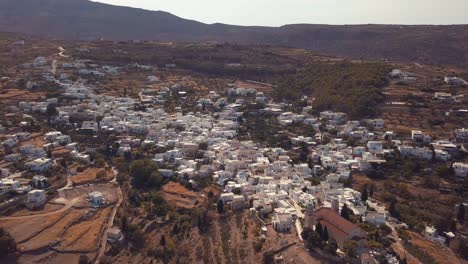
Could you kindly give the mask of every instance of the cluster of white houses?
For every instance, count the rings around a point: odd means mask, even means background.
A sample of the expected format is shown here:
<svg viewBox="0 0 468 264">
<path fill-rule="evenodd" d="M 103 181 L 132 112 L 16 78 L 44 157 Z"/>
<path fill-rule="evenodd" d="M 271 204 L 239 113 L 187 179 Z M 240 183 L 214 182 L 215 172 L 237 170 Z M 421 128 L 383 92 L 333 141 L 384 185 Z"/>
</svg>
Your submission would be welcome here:
<svg viewBox="0 0 468 264">
<path fill-rule="evenodd" d="M 61 132 L 56 131 L 43 134 L 43 140 L 35 140 L 29 132 L 20 132 L 7 135 L 5 140 L 1 143 L 1 147 L 8 150 L 9 154 L 4 156 L 1 163 L 2 167 L 0 175 L 0 195 L 13 192 L 26 195 L 25 204 L 27 208 L 32 209 L 41 208 L 46 202 L 46 194 L 44 190 L 49 186 L 47 178 L 42 175 L 56 166 L 56 158 L 54 152 L 57 151 L 68 154 L 70 158 L 85 162 L 89 162 L 89 155 L 87 154 L 78 152 L 78 144 L 72 142 L 70 136 L 61 134 Z M 24 172 L 11 172 L 8 168 L 10 164 L 17 164 L 20 162 L 23 164 Z M 35 175 L 30 183 L 18 179 L 26 170 Z"/>
<path fill-rule="evenodd" d="M 35 112 L 46 113 L 52 103 L 58 112 L 50 122 L 71 127 L 85 133 L 95 134 L 99 131 L 120 134 L 116 155 L 129 156 L 136 149 L 154 146 L 157 151 L 152 159 L 159 164 L 161 176 L 168 178 L 174 177 L 196 185 L 197 179 L 210 177 L 225 190 L 218 198 L 232 210 L 250 209 L 254 215 L 271 215 L 273 229 L 282 232 L 291 231 L 298 218 L 305 218 L 305 227 L 312 227 L 319 223 L 328 228 L 330 235 L 336 239 L 340 248 L 351 238 L 365 238 L 365 231 L 338 215 L 344 205 L 365 221 L 373 225 L 385 224 L 387 217 L 386 210 L 373 204 L 370 211 L 368 204 L 362 202 L 360 192 L 343 186 L 353 171 L 367 171 L 386 162 L 387 157 L 398 153 L 403 156 L 412 156 L 423 159 L 450 162 L 453 154 L 460 150 L 457 144 L 467 141 L 468 135 L 466 128 L 455 130 L 456 141 L 442 140 L 434 141 L 420 131 L 412 131 L 411 137 L 405 140 L 397 139 L 393 131 L 383 131 L 384 123 L 383 119 L 348 120 L 345 113 L 325 111 L 316 116 L 311 114 L 312 106 L 304 107 L 301 113 L 284 111 L 286 104 L 267 103 L 267 97 L 254 89 L 231 87 L 226 95 L 237 97 L 234 104 L 213 91 L 196 102 L 201 111 L 184 113 L 180 107 L 175 107 L 175 113 L 167 113 L 163 107 L 157 107 L 173 94 L 182 98 L 188 95 L 176 85 L 158 90 L 142 89 L 138 99 L 94 94 L 92 89 L 81 83 L 58 82 L 62 87 L 63 96 L 69 100 L 69 105 L 60 105 L 57 99 L 52 98 L 41 102 L 19 102 L 18 109 L 24 113 Z M 258 110 L 259 114 L 275 115 L 280 126 L 288 126 L 301 123 L 320 132 L 315 136 L 301 135 L 290 138 L 294 150 L 299 150 L 305 145 L 307 149 L 307 162 L 294 163 L 289 152 L 283 148 L 262 146 L 252 141 L 238 139 L 239 128 L 244 113 L 240 109 L 244 106 L 247 96 L 251 101 L 262 102 L 266 107 Z M 3 159 L 12 163 L 23 160 L 27 169 L 38 174 L 54 166 L 54 158 L 47 155 L 47 151 L 62 147 L 67 149 L 72 157 L 81 161 L 89 162 L 89 154 L 79 152 L 78 144 L 72 142 L 70 137 L 59 132 L 49 132 L 44 135 L 46 144 L 39 146 L 23 143 L 31 138 L 31 133 L 21 132 L 6 136 L 1 145 L 13 151 Z M 118 69 L 111 67 L 84 69 L 80 63 L 61 66 L 78 68 L 81 75 L 117 74 Z M 44 190 L 32 190 L 27 193 L 28 208 L 36 208 L 45 202 Z M 8 177 L 9 172 L 2 170 L 0 176 L 7 175 L 0 183 L 0 188 L 20 189 L 19 183 Z M 466 178 L 468 171 L 468 163 L 456 162 L 451 164 L 458 178 Z M 105 203 L 101 194 L 91 193 L 89 198 L 97 207 Z M 390 75 L 407 79 L 412 77 L 395 69 Z M 40 67 L 48 63 L 39 57 L 35 62 L 27 67 Z M 216 113 L 204 111 L 208 105 L 220 108 Z M 159 82 L 157 77 L 149 76 L 148 82 Z M 45 179 L 36 177 L 38 184 Z M 146 106 L 144 111 L 139 108 L 142 104 Z M 74 124 L 72 120 L 83 120 Z M 329 140 L 323 140 L 326 133 Z M 0 126 L 0 131 L 6 129 Z"/>
</svg>

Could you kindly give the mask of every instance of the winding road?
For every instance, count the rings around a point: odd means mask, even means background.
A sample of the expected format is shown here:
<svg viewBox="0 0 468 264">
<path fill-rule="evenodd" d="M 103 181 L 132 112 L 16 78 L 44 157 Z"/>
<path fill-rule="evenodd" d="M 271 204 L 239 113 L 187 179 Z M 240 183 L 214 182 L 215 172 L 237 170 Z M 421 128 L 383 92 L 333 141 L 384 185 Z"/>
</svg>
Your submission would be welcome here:
<svg viewBox="0 0 468 264">
<path fill-rule="evenodd" d="M 60 46 L 58 47 L 59 51 L 58 55 L 61 57 L 68 58 L 69 56 L 62 54 L 66 51 L 65 50 L 63 47 Z"/>
</svg>

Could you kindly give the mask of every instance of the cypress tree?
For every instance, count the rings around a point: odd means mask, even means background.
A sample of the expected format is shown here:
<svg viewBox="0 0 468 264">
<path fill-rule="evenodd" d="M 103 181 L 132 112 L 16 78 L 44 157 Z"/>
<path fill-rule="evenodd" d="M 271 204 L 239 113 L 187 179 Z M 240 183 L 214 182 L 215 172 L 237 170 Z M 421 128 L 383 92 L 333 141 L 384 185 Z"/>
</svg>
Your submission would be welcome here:
<svg viewBox="0 0 468 264">
<path fill-rule="evenodd" d="M 218 213 L 222 214 L 223 212 L 224 214 L 224 202 L 221 200 L 219 200 L 217 205 L 217 209 Z"/>
<path fill-rule="evenodd" d="M 341 210 L 341 216 L 346 219 L 349 220 L 349 214 L 347 204 L 344 204 Z"/>
<path fill-rule="evenodd" d="M 160 245 L 163 247 L 165 247 L 166 243 L 166 240 L 165 235 L 162 235 L 160 241 Z"/>
<path fill-rule="evenodd" d="M 365 202 L 368 200 L 368 193 L 367 188 L 365 188 L 362 193 L 361 198 L 362 201 Z"/>
<path fill-rule="evenodd" d="M 328 241 L 329 237 L 328 231 L 326 226 L 323 230 L 322 235 L 322 237 L 321 235 L 323 241 Z"/>
<path fill-rule="evenodd" d="M 464 203 L 460 203 L 458 212 L 457 217 L 457 219 L 460 223 L 464 223 L 465 215 L 465 208 L 463 204 Z"/>
<path fill-rule="evenodd" d="M 320 235 L 322 235 L 322 233 L 323 229 L 321 224 L 322 223 L 318 222 L 315 227 L 315 231 Z"/>
</svg>

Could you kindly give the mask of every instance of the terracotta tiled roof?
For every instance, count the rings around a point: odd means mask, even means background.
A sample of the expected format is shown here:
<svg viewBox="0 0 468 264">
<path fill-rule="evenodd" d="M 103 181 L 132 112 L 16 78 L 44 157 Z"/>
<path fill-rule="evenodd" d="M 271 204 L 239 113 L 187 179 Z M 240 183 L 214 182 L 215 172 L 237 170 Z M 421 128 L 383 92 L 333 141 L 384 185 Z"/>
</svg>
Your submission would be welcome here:
<svg viewBox="0 0 468 264">
<path fill-rule="evenodd" d="M 335 232 L 337 234 L 345 236 L 345 237 L 355 229 L 359 229 L 361 228 L 341 216 L 333 210 L 329 208 L 322 207 L 313 212 L 312 216 L 326 226 L 327 226 L 327 229 L 333 229 Z"/>
</svg>

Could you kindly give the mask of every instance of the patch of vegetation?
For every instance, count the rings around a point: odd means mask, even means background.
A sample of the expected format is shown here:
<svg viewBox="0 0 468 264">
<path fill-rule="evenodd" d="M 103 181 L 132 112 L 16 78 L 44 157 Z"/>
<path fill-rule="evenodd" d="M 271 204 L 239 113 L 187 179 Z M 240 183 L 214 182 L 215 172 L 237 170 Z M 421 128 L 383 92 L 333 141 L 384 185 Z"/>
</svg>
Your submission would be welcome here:
<svg viewBox="0 0 468 264">
<path fill-rule="evenodd" d="M 11 235 L 2 228 L 0 228 L 0 258 L 9 254 L 15 252 L 16 248 L 16 244 L 15 240 L 11 237 Z"/>
<path fill-rule="evenodd" d="M 410 229 L 421 233 L 426 225 L 434 225 L 439 232 L 454 231 L 455 227 L 452 223 L 455 217 L 454 205 L 459 202 L 459 198 L 453 194 L 440 194 L 438 190 L 441 185 L 442 180 L 452 182 L 452 186 L 456 186 L 453 182 L 454 176 L 453 169 L 442 162 L 422 160 L 412 157 L 403 157 L 397 154 L 393 157 L 387 159 L 387 163 L 372 169 L 367 172 L 367 176 L 372 179 L 384 180 L 383 187 L 379 189 L 377 195 L 379 199 L 388 203 L 389 207 L 389 213 L 394 217 L 406 223 Z"/>
<path fill-rule="evenodd" d="M 133 185 L 137 188 L 154 188 L 159 189 L 163 182 L 163 177 L 159 174 L 157 163 L 151 160 L 146 159 L 144 160 L 137 160 L 132 162 L 130 166 L 130 175 L 133 179 Z"/>
<path fill-rule="evenodd" d="M 422 250 L 420 248 L 409 242 L 404 242 L 404 245 L 406 249 L 412 255 L 420 261 L 422 262 L 420 263 L 431 264 L 436 264 L 437 262 L 428 254 Z"/>
<path fill-rule="evenodd" d="M 342 62 L 337 64 L 321 63 L 316 63 L 311 65 L 305 70 L 299 72 L 283 81 L 274 91 L 274 97 L 279 100 L 298 101 L 305 95 L 314 97 L 314 111 L 330 110 L 345 112 L 352 118 L 359 118 L 371 116 L 376 113 L 376 106 L 383 101 L 383 96 L 381 90 L 388 82 L 385 76 L 389 72 L 389 68 L 383 64 L 371 63 L 358 63 Z"/>
<path fill-rule="evenodd" d="M 228 263 L 228 264 L 232 262 L 232 260 L 230 256 L 230 250 L 229 243 L 230 237 L 231 227 L 228 222 L 227 224 L 227 220 L 226 218 L 222 218 L 220 221 L 220 231 L 222 246 L 222 248 L 226 263 Z"/>
<path fill-rule="evenodd" d="M 204 263 L 209 263 L 210 261 L 211 244 L 210 239 L 208 236 L 202 236 L 203 250 L 203 254 L 202 256 Z"/>
</svg>

